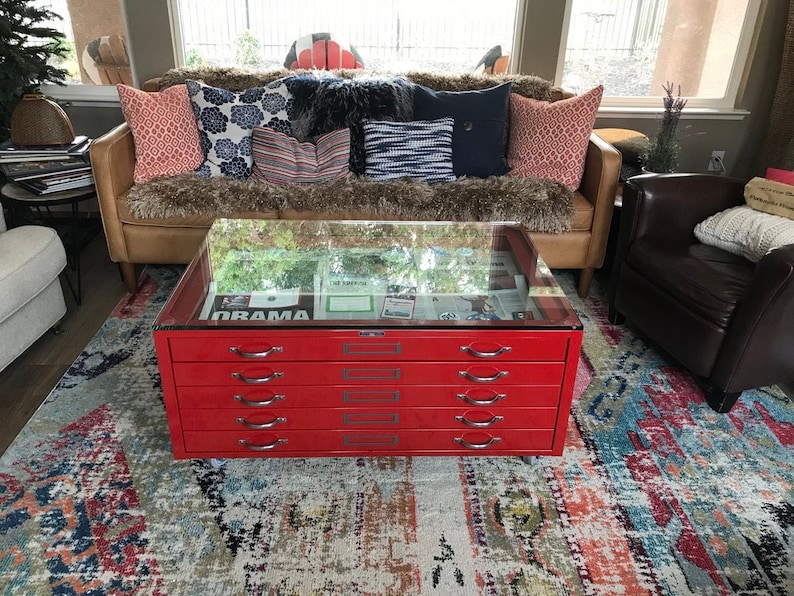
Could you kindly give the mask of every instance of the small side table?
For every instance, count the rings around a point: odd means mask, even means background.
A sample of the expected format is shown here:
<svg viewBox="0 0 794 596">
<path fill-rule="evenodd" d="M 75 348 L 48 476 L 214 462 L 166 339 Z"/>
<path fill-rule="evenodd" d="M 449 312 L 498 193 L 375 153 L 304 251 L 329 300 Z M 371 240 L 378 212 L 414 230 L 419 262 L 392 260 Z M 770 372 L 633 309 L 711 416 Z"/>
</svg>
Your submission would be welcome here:
<svg viewBox="0 0 794 596">
<path fill-rule="evenodd" d="M 87 222 L 79 220 L 78 203 L 94 198 L 96 194 L 95 187 L 91 186 L 44 195 L 37 195 L 11 183 L 5 183 L 0 190 L 0 198 L 7 203 L 13 217 L 13 224 L 17 226 L 21 223 L 38 224 L 42 223 L 57 230 L 64 244 L 71 268 L 76 273 L 76 290 L 67 274 L 65 278 L 77 304 L 81 304 L 82 293 L 80 259 L 80 252 L 100 230 L 99 222 Z M 67 226 L 63 227 L 49 208 L 58 205 L 71 205 L 71 216 Z M 36 217 L 33 216 L 33 209 L 36 213 Z"/>
</svg>

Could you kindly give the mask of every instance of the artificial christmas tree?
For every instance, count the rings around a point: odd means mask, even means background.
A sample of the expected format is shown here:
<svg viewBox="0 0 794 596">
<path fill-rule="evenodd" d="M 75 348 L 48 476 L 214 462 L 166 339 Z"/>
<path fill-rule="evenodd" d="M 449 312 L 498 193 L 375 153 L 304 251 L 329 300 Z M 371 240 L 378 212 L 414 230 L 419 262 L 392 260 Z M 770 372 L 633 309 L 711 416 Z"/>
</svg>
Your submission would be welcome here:
<svg viewBox="0 0 794 596">
<path fill-rule="evenodd" d="M 64 58 L 70 49 L 65 44 L 65 35 L 48 25 L 51 21 L 62 18 L 50 10 L 36 7 L 26 0 L 0 0 L 0 141 L 9 138 L 11 115 L 14 109 L 25 94 L 36 92 L 42 83 L 51 83 L 62 84 L 68 72 L 53 65 L 49 62 L 53 57 Z"/>
</svg>

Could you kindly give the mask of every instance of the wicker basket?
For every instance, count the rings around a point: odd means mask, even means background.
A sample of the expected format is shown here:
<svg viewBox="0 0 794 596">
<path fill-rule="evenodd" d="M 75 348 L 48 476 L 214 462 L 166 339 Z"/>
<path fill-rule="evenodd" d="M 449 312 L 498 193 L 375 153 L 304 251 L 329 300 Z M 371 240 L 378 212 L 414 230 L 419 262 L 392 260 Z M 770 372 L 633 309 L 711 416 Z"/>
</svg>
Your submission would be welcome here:
<svg viewBox="0 0 794 596">
<path fill-rule="evenodd" d="M 72 142 L 75 136 L 72 125 L 65 111 L 56 103 L 39 94 L 26 94 L 12 112 L 10 125 L 12 143 L 17 146 L 64 145 Z"/>
</svg>

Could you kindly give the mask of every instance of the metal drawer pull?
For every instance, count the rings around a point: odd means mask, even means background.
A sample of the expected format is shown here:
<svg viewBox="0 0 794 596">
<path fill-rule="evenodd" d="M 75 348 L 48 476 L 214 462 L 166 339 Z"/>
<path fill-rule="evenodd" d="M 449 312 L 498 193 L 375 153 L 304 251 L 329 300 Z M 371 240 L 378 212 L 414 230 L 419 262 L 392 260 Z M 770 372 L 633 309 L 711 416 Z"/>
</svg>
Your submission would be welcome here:
<svg viewBox="0 0 794 596">
<path fill-rule="evenodd" d="M 493 404 L 502 399 L 506 398 L 506 394 L 500 393 L 493 396 L 493 398 L 486 400 L 477 400 L 470 397 L 466 394 L 457 394 L 456 396 L 457 398 L 465 401 L 470 404 L 475 405 L 488 405 Z"/>
<path fill-rule="evenodd" d="M 485 443 L 480 444 L 476 444 L 470 443 L 460 437 L 455 437 L 454 441 L 467 448 L 474 449 L 484 449 L 488 448 L 494 444 L 501 441 L 501 437 L 493 437 Z"/>
<path fill-rule="evenodd" d="M 243 358 L 264 358 L 274 353 L 279 353 L 283 352 L 283 348 L 275 346 L 267 350 L 260 352 L 249 352 L 241 351 L 239 347 L 234 347 L 229 347 L 229 352 L 236 354 Z"/>
<path fill-rule="evenodd" d="M 260 401 L 252 401 L 247 399 L 241 395 L 234 395 L 233 398 L 234 400 L 238 401 L 247 406 L 254 407 L 262 407 L 270 405 L 277 401 L 285 399 L 285 394 L 277 394 L 269 399 Z"/>
<path fill-rule="evenodd" d="M 490 377 L 480 377 L 473 375 L 467 371 L 459 371 L 458 375 L 466 378 L 469 380 L 477 382 L 491 382 L 496 381 L 500 378 L 510 375 L 507 371 L 499 371 L 494 375 Z"/>
<path fill-rule="evenodd" d="M 255 445 L 250 443 L 245 439 L 239 439 L 238 443 L 243 446 L 250 450 L 255 451 L 266 451 L 271 450 L 277 447 L 278 445 L 287 443 L 287 438 L 280 438 L 272 443 L 265 445 Z"/>
<path fill-rule="evenodd" d="M 468 346 L 461 346 L 460 351 L 468 353 L 476 357 L 485 358 L 491 358 L 496 357 L 504 353 L 511 352 L 512 348 L 508 346 L 501 347 L 495 351 L 491 352 L 482 352 L 474 349 Z"/>
<path fill-rule="evenodd" d="M 461 422 L 467 426 L 475 428 L 479 428 L 486 427 L 490 426 L 497 422 L 500 422 L 504 420 L 504 416 L 493 416 L 490 420 L 482 422 L 476 422 L 468 420 L 465 416 L 455 416 L 455 420 Z"/>
<path fill-rule="evenodd" d="M 281 372 L 274 372 L 266 377 L 258 378 L 247 377 L 241 373 L 236 372 L 232 372 L 231 377 L 241 380 L 243 382 L 251 384 L 259 384 L 266 383 L 276 378 L 281 377 L 285 374 Z"/>
<path fill-rule="evenodd" d="M 281 423 L 284 423 L 288 420 L 284 417 L 278 417 L 269 422 L 265 423 L 254 423 L 248 422 L 244 417 L 239 417 L 234 420 L 238 423 L 243 425 L 250 429 L 255 430 L 269 429 Z"/>
</svg>

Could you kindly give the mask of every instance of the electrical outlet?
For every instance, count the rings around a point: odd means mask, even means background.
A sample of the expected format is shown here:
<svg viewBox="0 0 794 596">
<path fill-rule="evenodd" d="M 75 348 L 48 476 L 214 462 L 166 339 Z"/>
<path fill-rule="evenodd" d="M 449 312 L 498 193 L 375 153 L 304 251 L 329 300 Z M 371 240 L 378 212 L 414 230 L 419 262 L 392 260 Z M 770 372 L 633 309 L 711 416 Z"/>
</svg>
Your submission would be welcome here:
<svg viewBox="0 0 794 596">
<path fill-rule="evenodd" d="M 708 166 L 708 172 L 725 172 L 724 160 L 725 150 L 715 150 L 712 151 Z"/>
</svg>

